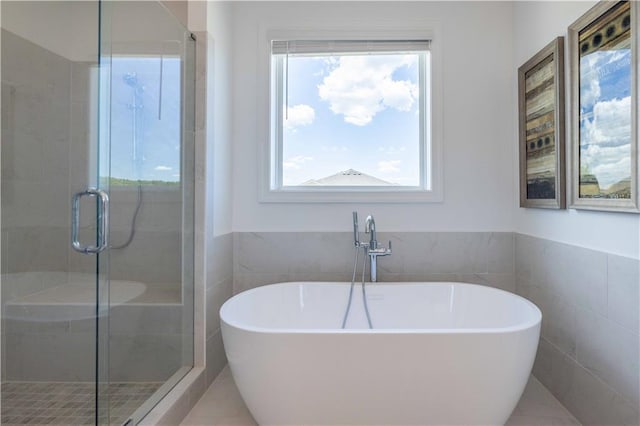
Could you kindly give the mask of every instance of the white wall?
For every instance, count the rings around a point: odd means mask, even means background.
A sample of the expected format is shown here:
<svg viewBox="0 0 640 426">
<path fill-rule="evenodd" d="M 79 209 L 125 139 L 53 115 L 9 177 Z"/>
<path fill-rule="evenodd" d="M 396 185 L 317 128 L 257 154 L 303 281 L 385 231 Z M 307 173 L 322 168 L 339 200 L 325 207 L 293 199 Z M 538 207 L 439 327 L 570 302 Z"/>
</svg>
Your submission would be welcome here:
<svg viewBox="0 0 640 426">
<path fill-rule="evenodd" d="M 569 209 L 564 211 L 551 211 L 540 209 L 526 209 L 518 208 L 518 199 L 514 197 L 515 219 L 515 231 L 539 237 L 634 258 L 640 258 L 640 216 L 635 214 L 612 213 L 581 211 Z M 513 32 L 514 36 L 514 56 L 513 73 L 521 65 L 554 38 L 561 35 L 567 37 L 567 27 L 597 2 L 591 1 L 570 2 L 515 2 L 514 7 Z M 517 105 L 516 81 L 512 81 L 514 92 L 513 105 Z M 514 168 L 514 185 L 517 189 L 518 170 Z M 512 164 L 518 164 L 517 152 L 513 152 Z M 568 65 L 565 72 L 567 89 L 569 86 Z M 517 111 L 514 107 L 512 114 L 513 120 L 517 123 Z M 513 140 L 517 140 L 517 127 L 513 126 Z M 565 140 L 570 144 L 569 128 Z M 564 64 L 568 64 L 567 55 Z M 567 120 L 570 115 L 567 108 Z"/>
<path fill-rule="evenodd" d="M 514 79 L 511 35 L 512 3 L 506 2 L 238 2 L 233 5 L 233 231 L 350 231 L 351 211 L 357 210 L 362 214 L 375 214 L 380 231 L 512 231 L 515 190 L 513 179 L 514 161 L 513 83 Z M 258 129 L 258 123 L 268 111 L 257 104 L 258 92 L 265 89 L 257 82 L 259 29 L 306 28 L 327 25 L 354 25 L 371 24 L 407 26 L 426 25 L 438 21 L 441 30 L 443 63 L 444 202 L 427 204 L 298 204 L 264 204 L 258 202 L 258 146 L 269 141 Z"/>
<path fill-rule="evenodd" d="M 208 94 L 209 100 L 208 104 L 213 106 L 208 112 L 213 124 L 212 130 L 213 154 L 214 192 L 213 213 L 213 227 L 214 235 L 223 235 L 232 232 L 232 144 L 231 135 L 232 95 L 231 91 L 232 69 L 231 21 L 232 19 L 230 2 L 213 2 L 207 8 L 208 16 L 207 23 L 213 45 L 209 52 L 213 54 L 209 59 L 213 74 Z"/>
</svg>

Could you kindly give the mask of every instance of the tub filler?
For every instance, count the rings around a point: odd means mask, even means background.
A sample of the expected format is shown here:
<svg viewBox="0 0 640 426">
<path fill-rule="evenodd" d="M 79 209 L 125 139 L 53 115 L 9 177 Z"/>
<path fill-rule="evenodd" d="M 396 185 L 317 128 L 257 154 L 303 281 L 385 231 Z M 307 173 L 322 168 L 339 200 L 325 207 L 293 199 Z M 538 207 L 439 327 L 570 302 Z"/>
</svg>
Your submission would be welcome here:
<svg viewBox="0 0 640 426">
<path fill-rule="evenodd" d="M 354 290 L 352 304 L 345 328 L 341 328 L 349 294 L 349 283 L 283 283 L 256 288 L 239 294 L 228 300 L 221 308 L 222 334 L 231 371 L 240 392 L 254 418 L 261 425 L 311 424 L 474 425 L 504 425 L 519 400 L 531 372 L 539 337 L 541 312 L 534 304 L 514 294 L 485 286 L 457 283 L 388 283 L 367 285 L 367 301 L 373 329 L 368 327 L 360 284 Z"/>
</svg>

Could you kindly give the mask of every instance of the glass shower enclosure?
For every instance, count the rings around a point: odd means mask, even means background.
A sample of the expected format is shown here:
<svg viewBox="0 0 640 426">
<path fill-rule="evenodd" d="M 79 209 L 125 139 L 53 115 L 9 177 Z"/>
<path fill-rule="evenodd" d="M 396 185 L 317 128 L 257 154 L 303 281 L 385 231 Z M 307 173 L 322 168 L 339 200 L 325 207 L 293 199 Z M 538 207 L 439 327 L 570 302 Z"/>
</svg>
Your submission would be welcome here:
<svg viewBox="0 0 640 426">
<path fill-rule="evenodd" d="M 193 365 L 194 125 L 195 42 L 192 36 L 160 2 L 72 1 L 4 1 L 0 2 L 1 156 L 0 194 L 2 347 L 1 424 L 137 424 Z"/>
</svg>

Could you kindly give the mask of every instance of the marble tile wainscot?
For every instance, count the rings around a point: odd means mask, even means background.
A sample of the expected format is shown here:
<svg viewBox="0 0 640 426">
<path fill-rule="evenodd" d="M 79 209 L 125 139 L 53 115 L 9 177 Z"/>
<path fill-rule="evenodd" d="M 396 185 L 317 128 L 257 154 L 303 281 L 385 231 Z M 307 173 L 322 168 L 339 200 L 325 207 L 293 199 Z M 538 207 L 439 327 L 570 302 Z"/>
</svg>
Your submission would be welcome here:
<svg viewBox="0 0 640 426">
<path fill-rule="evenodd" d="M 605 425 L 639 424 L 638 408 L 640 404 L 639 389 L 639 308 L 640 264 L 637 260 L 516 233 L 515 243 L 516 292 L 531 300 L 539 306 L 543 313 L 542 334 L 533 373 L 583 424 Z"/>
<path fill-rule="evenodd" d="M 515 292 L 514 265 L 514 233 L 489 232 L 378 232 L 378 242 L 392 241 L 393 254 L 378 260 L 378 277 L 380 281 L 457 281 L 483 284 Z M 288 281 L 351 281 L 354 253 L 352 232 L 243 232 L 234 234 L 234 293 L 267 284 Z"/>
</svg>

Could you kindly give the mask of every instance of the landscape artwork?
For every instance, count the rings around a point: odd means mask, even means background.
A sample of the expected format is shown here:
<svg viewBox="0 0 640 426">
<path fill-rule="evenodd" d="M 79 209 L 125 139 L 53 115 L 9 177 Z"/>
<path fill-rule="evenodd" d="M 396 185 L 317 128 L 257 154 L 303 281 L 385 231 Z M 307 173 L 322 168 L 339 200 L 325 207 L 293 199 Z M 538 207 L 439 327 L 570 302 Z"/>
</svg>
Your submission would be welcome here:
<svg viewBox="0 0 640 426">
<path fill-rule="evenodd" d="M 564 145 L 563 66 L 563 38 L 559 37 L 543 49 L 519 69 L 520 127 L 521 206 L 525 207 L 564 208 L 564 174 L 563 159 Z"/>
<path fill-rule="evenodd" d="M 601 17 L 579 32 L 579 92 L 580 96 L 579 129 L 579 198 L 631 199 L 631 86 L 632 67 L 630 2 L 620 2 Z"/>
</svg>

